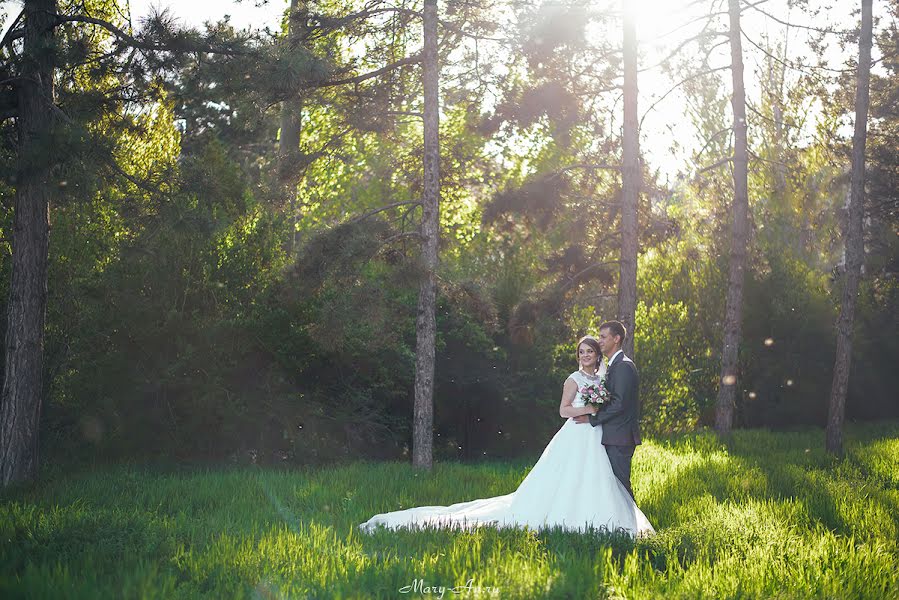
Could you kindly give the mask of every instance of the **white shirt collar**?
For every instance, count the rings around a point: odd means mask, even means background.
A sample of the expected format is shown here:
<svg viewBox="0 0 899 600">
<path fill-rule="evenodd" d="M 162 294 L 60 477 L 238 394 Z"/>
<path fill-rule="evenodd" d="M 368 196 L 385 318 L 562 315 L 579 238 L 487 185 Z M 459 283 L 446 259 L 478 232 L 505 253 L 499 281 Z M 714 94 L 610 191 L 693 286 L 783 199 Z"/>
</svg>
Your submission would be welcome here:
<svg viewBox="0 0 899 600">
<path fill-rule="evenodd" d="M 623 349 L 619 349 L 609 360 L 608 363 L 610 366 L 617 356 L 623 352 Z"/>
</svg>

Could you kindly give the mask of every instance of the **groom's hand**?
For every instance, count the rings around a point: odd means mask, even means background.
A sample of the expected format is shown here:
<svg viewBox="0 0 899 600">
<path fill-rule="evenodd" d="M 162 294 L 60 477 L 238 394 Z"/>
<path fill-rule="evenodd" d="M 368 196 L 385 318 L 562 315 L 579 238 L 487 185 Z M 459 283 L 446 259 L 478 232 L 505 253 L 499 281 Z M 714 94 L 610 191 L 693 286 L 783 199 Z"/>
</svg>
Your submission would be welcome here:
<svg viewBox="0 0 899 600">
<path fill-rule="evenodd" d="M 581 416 L 573 417 L 573 418 L 575 422 L 580 424 L 589 423 L 589 415 L 579 415 Z"/>
</svg>

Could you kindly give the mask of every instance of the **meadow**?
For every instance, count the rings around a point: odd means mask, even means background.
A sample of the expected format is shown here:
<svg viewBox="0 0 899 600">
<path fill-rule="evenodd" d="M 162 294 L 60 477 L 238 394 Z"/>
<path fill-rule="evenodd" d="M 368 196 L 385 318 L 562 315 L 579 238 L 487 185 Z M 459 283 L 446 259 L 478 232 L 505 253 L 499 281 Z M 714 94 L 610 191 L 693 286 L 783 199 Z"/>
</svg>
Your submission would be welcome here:
<svg viewBox="0 0 899 600">
<path fill-rule="evenodd" d="M 724 443 L 708 432 L 647 441 L 636 453 L 633 478 L 638 503 L 658 530 L 655 536 L 637 540 L 605 533 L 481 529 L 469 532 L 438 530 L 360 533 L 354 527 L 375 513 L 427 504 L 445 504 L 512 492 L 536 459 L 472 464 L 440 463 L 429 473 L 416 472 L 408 464 L 360 462 L 311 468 L 109 466 L 68 472 L 62 467 L 48 467 L 35 487 L 6 491 L 0 498 L 0 596 L 7 598 L 436 598 L 898 598 L 899 587 L 899 423 L 848 427 L 846 457 L 840 461 L 823 453 L 823 431 L 814 428 L 794 432 L 738 431 Z"/>
</svg>

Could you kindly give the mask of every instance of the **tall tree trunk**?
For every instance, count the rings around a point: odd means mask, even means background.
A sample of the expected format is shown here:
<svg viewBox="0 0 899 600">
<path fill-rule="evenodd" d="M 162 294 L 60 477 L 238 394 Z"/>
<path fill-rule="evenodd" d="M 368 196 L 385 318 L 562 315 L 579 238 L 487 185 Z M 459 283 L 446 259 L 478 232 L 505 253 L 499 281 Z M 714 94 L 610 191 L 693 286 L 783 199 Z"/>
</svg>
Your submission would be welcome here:
<svg viewBox="0 0 899 600">
<path fill-rule="evenodd" d="M 415 467 L 430 469 L 432 465 L 433 431 L 433 399 L 436 332 L 436 270 L 438 261 L 439 209 L 439 142 L 438 83 L 439 75 L 437 51 L 437 0 L 425 0 L 423 18 L 424 38 L 423 61 L 424 99 L 424 158 L 423 215 L 421 228 L 422 242 L 422 257 L 426 273 L 421 282 L 416 326 L 417 336 L 413 436 L 413 463 Z"/>
<path fill-rule="evenodd" d="M 296 244 L 296 225 L 298 220 L 296 200 L 297 183 L 292 173 L 293 165 L 300 144 L 302 103 L 298 97 L 286 99 L 282 102 L 280 120 L 279 161 L 279 171 L 282 193 L 282 206 L 287 205 L 292 226 L 288 246 L 288 254 L 292 257 Z M 307 33 L 307 18 L 308 12 L 305 0 L 291 0 L 288 21 L 287 43 L 290 49 L 295 51 L 304 45 Z"/>
<path fill-rule="evenodd" d="M 715 427 L 719 434 L 728 434 L 732 429 L 739 369 L 738 357 L 741 340 L 741 326 L 744 277 L 747 258 L 748 230 L 748 163 L 747 130 L 740 19 L 740 0 L 729 0 L 731 66 L 733 86 L 732 105 L 734 116 L 734 129 L 735 139 L 733 161 L 734 196 L 733 203 L 733 220 L 731 232 L 731 254 L 726 302 L 721 374 L 716 406 Z"/>
<path fill-rule="evenodd" d="M 635 315 L 637 300 L 637 270 L 638 236 L 637 210 L 642 176 L 639 163 L 639 137 L 637 111 L 637 45 L 634 10 L 628 4 L 628 0 L 622 0 L 624 16 L 623 32 L 624 84 L 624 101 L 621 220 L 621 242 L 619 268 L 618 316 L 627 328 L 628 334 L 624 344 L 624 352 L 631 357 L 634 351 Z"/>
<path fill-rule="evenodd" d="M 777 159 L 774 165 L 774 183 L 778 201 L 785 204 L 787 189 L 787 166 L 785 152 L 784 99 L 784 92 L 786 68 L 785 64 L 789 59 L 790 23 L 789 25 L 791 11 L 794 0 L 787 0 L 787 14 L 784 38 L 784 43 L 781 60 L 769 59 L 769 86 L 771 90 L 771 99 L 773 111 L 775 143 Z M 801 241 L 801 236 L 797 236 L 797 241 Z"/>
<path fill-rule="evenodd" d="M 50 140 L 54 119 L 54 72 L 56 0 L 27 0 L 24 4 L 25 35 L 21 77 L 17 83 L 18 107 L 18 167 L 14 213 L 12 272 L 8 304 L 4 375 L 0 405 L 0 476 L 3 486 L 36 479 L 39 463 L 38 450 L 40 413 L 42 400 L 42 376 L 44 333 L 47 297 L 47 273 L 52 170 Z"/>
<path fill-rule="evenodd" d="M 842 435 L 849 375 L 851 363 L 852 335 L 856 303 L 864 254 L 863 226 L 865 195 L 865 165 L 866 133 L 869 104 L 869 89 L 873 30 L 872 13 L 872 0 L 861 0 L 862 10 L 856 97 L 856 111 L 852 153 L 852 166 L 848 220 L 846 230 L 846 278 L 840 314 L 837 323 L 837 347 L 829 406 L 828 422 L 826 430 L 826 448 L 829 453 L 841 455 L 843 451 Z"/>
</svg>

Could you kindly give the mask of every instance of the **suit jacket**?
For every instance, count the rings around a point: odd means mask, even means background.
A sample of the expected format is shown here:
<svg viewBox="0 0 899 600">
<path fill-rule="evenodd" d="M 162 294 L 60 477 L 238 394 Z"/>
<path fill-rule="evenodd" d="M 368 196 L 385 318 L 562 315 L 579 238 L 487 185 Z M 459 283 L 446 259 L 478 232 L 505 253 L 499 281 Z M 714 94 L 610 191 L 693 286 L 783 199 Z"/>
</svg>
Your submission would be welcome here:
<svg viewBox="0 0 899 600">
<path fill-rule="evenodd" d="M 610 399 L 605 406 L 601 407 L 598 413 L 589 417 L 592 426 L 603 425 L 602 444 L 607 445 L 633 446 L 641 444 L 639 421 L 640 410 L 638 392 L 639 382 L 636 367 L 631 359 L 621 352 L 609 366 L 606 375 L 605 384 L 610 393 Z"/>
</svg>

